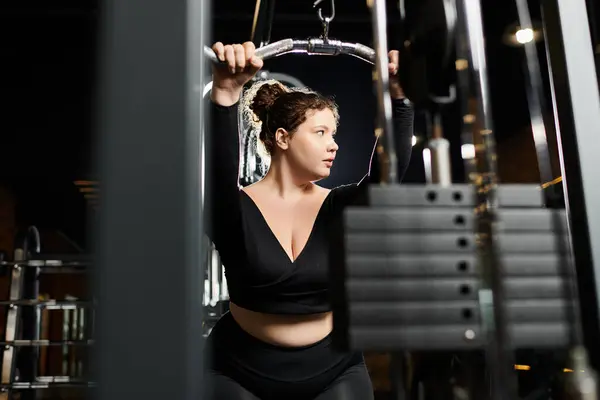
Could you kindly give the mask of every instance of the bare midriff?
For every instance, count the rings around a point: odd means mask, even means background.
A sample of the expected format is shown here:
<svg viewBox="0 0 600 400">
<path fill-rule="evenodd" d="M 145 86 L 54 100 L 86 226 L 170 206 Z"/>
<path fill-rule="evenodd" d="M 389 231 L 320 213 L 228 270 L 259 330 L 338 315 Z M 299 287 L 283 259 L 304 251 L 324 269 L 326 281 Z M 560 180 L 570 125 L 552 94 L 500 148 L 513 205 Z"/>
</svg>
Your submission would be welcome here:
<svg viewBox="0 0 600 400">
<path fill-rule="evenodd" d="M 230 303 L 230 310 L 231 314 L 240 327 L 245 331 L 254 337 L 264 342 L 279 346 L 288 347 L 298 347 L 307 346 L 323 339 L 331 333 L 333 325 L 332 312 L 328 312 L 308 315 L 280 315 L 270 314 L 253 311 L 240 307 L 233 303 Z"/>
</svg>

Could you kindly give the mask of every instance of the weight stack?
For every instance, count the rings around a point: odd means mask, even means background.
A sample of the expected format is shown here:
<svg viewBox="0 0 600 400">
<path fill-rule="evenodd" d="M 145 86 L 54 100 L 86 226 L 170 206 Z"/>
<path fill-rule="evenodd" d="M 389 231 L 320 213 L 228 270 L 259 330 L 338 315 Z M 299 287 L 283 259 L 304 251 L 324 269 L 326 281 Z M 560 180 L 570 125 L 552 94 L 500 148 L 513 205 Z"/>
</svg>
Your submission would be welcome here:
<svg viewBox="0 0 600 400">
<path fill-rule="evenodd" d="M 345 212 L 336 246 L 331 255 L 332 302 L 334 309 L 334 343 L 341 348 L 368 351 L 422 350 L 466 350 L 484 348 L 486 339 L 479 299 L 492 295 L 482 284 L 476 251 L 477 247 L 474 187 L 467 185 L 441 186 L 429 185 L 373 186 L 368 188 L 369 205 L 348 207 Z M 571 291 L 574 281 L 565 210 L 545 208 L 540 188 L 533 185 L 500 185 L 497 190 L 498 204 L 495 242 L 497 247 L 498 260 L 503 269 L 504 303 L 507 326 L 512 348 L 560 348 L 568 346 L 572 332 L 575 306 Z"/>
</svg>

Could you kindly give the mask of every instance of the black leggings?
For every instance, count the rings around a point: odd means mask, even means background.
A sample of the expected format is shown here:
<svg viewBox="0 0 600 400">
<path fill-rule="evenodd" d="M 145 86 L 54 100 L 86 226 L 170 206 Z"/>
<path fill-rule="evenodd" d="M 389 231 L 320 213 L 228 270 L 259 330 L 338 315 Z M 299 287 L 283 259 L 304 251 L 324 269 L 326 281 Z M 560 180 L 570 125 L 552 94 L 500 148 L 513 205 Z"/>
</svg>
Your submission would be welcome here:
<svg viewBox="0 0 600 400">
<path fill-rule="evenodd" d="M 210 392 L 205 393 L 204 400 L 366 400 L 373 400 L 373 391 L 371 381 L 361 353 L 345 353 L 334 350 L 329 336 L 322 340 L 309 346 L 294 348 L 285 348 L 265 343 L 253 337 L 241 329 L 230 314 L 226 314 L 217 324 L 209 337 L 206 348 L 210 364 L 206 377 Z"/>
<path fill-rule="evenodd" d="M 363 362 L 351 367 L 334 381 L 312 400 L 373 400 L 373 390 L 370 378 Z M 202 400 L 265 400 L 258 397 L 228 376 L 212 373 L 211 380 L 212 389 L 210 394 Z"/>
</svg>

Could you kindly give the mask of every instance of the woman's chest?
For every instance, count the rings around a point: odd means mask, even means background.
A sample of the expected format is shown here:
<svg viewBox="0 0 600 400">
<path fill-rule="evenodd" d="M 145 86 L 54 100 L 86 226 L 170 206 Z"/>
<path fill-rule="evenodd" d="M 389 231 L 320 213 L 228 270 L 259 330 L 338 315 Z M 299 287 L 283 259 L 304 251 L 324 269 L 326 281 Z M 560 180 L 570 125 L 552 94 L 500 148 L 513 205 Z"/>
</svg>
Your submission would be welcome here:
<svg viewBox="0 0 600 400">
<path fill-rule="evenodd" d="M 283 285 L 294 286 L 293 291 L 311 290 L 318 286 L 326 285 L 328 278 L 328 216 L 324 209 L 316 210 L 314 218 L 306 217 L 302 218 L 297 215 L 291 215 L 272 213 L 269 221 L 250 206 L 243 210 L 244 245 L 247 259 L 244 267 L 244 275 L 253 286 L 260 285 L 268 286 Z"/>
</svg>

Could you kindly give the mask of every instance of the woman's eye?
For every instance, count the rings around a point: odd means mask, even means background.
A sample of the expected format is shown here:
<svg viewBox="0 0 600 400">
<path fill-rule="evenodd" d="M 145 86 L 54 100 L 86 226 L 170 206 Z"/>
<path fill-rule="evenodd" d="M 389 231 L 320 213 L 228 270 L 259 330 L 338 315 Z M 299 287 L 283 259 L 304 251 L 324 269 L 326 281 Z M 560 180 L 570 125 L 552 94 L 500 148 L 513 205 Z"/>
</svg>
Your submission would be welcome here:
<svg viewBox="0 0 600 400">
<path fill-rule="evenodd" d="M 317 134 L 321 136 L 322 136 L 326 133 L 325 132 L 324 130 L 319 130 L 321 131 L 317 131 Z"/>
</svg>

